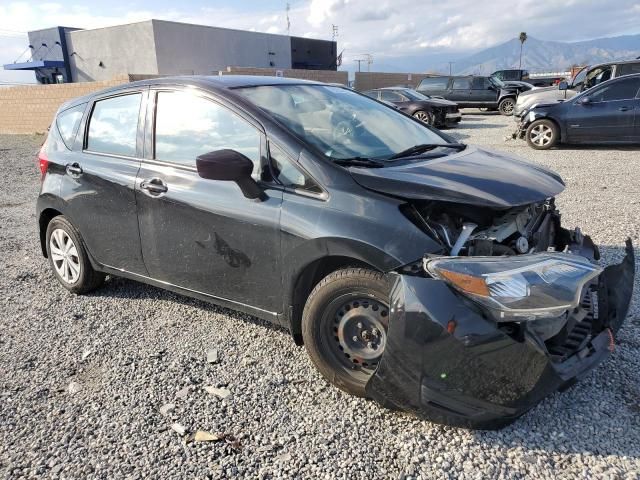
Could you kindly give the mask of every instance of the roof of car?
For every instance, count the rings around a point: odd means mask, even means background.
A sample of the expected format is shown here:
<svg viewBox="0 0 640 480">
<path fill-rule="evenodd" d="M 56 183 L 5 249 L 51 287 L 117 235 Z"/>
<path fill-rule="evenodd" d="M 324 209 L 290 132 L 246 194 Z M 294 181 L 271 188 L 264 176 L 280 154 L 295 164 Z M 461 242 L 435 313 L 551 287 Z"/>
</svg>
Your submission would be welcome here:
<svg viewBox="0 0 640 480">
<path fill-rule="evenodd" d="M 325 83 L 299 79 L 270 76 L 230 75 L 215 76 L 194 75 L 190 76 L 176 76 L 152 78 L 123 84 L 90 93 L 90 94 L 71 100 L 63 105 L 62 109 L 90 101 L 95 95 L 102 95 L 123 90 L 146 86 L 163 85 L 175 85 L 196 86 L 204 88 L 213 88 L 219 90 L 247 87 L 277 85 L 326 85 Z"/>
</svg>

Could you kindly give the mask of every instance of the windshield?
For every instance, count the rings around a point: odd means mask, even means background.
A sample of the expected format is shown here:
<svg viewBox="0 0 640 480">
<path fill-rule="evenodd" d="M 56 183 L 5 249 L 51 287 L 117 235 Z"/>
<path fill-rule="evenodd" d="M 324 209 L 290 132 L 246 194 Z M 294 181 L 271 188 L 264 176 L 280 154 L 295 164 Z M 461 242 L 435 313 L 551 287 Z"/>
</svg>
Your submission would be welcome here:
<svg viewBox="0 0 640 480">
<path fill-rule="evenodd" d="M 571 83 L 572 87 L 577 87 L 583 84 L 589 67 L 585 67 L 577 73 L 574 77 Z"/>
<path fill-rule="evenodd" d="M 447 141 L 435 132 L 393 109 L 356 92 L 344 88 L 321 85 L 276 85 L 239 88 L 237 92 L 268 113 L 304 141 L 316 148 L 327 157 L 334 160 L 349 159 L 357 157 L 385 160 L 416 145 L 427 144 L 447 145 Z"/>
</svg>

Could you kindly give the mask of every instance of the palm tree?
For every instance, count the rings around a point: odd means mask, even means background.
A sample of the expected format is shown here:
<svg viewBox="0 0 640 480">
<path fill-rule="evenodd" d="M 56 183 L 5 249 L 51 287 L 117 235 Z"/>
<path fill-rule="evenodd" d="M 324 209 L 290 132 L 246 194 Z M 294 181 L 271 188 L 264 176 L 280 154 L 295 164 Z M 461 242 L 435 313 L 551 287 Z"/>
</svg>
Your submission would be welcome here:
<svg viewBox="0 0 640 480">
<path fill-rule="evenodd" d="M 527 39 L 528 38 L 526 32 L 521 32 L 519 36 L 519 39 L 521 43 L 520 53 L 519 68 L 520 70 L 522 67 L 522 57 L 523 45 L 524 43 Z"/>
</svg>

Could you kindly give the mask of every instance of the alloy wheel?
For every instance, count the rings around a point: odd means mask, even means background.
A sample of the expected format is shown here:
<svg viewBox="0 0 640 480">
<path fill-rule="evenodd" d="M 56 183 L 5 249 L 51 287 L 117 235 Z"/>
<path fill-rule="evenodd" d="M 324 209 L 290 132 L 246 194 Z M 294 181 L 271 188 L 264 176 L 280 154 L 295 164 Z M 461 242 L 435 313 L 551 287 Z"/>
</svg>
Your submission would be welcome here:
<svg viewBox="0 0 640 480">
<path fill-rule="evenodd" d="M 65 230 L 61 229 L 55 229 L 51 234 L 49 244 L 51 256 L 54 268 L 62 280 L 68 284 L 74 284 L 79 278 L 81 269 L 80 260 L 76 246 L 71 238 Z"/>
<path fill-rule="evenodd" d="M 552 129 L 548 125 L 540 124 L 533 127 L 530 133 L 531 142 L 536 145 L 542 147 L 547 146 L 551 142 L 553 137 L 553 133 Z"/>
<path fill-rule="evenodd" d="M 513 101 L 504 101 L 502 107 L 502 112 L 506 115 L 512 115 L 514 110 L 515 105 Z"/>
<path fill-rule="evenodd" d="M 431 125 L 432 121 L 431 115 L 427 112 L 421 111 L 419 111 L 414 114 L 414 117 L 424 123 Z"/>
</svg>

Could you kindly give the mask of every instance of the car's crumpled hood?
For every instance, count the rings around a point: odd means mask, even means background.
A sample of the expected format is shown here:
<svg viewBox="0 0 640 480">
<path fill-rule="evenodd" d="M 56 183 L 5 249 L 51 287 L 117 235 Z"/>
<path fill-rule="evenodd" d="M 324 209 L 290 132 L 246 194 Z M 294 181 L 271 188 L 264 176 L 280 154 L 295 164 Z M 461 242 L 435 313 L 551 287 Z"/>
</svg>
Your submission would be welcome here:
<svg viewBox="0 0 640 480">
<path fill-rule="evenodd" d="M 475 147 L 468 146 L 464 151 L 443 157 L 405 162 L 398 160 L 401 164 L 380 168 L 370 168 L 350 167 L 349 171 L 357 183 L 368 189 L 402 198 L 444 201 L 497 208 L 507 208 L 539 202 L 563 192 L 564 182 L 557 174 L 541 167 L 505 155 Z"/>
</svg>

